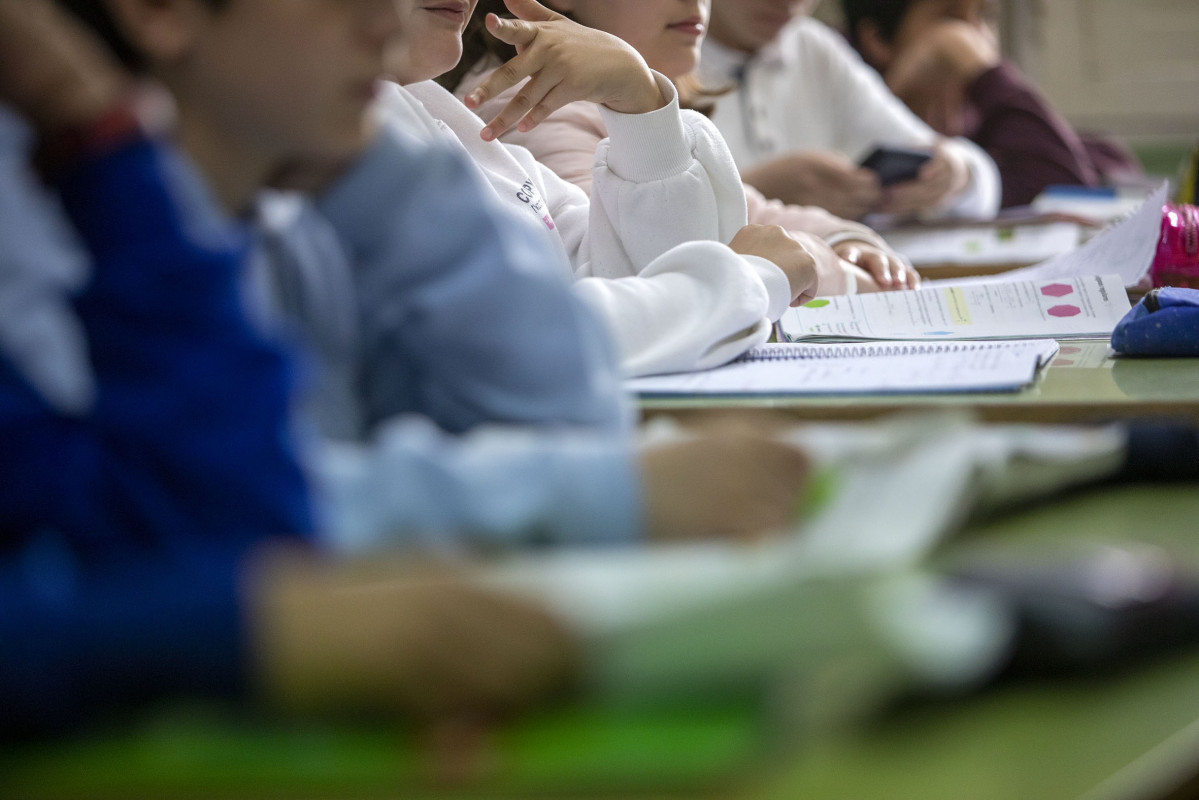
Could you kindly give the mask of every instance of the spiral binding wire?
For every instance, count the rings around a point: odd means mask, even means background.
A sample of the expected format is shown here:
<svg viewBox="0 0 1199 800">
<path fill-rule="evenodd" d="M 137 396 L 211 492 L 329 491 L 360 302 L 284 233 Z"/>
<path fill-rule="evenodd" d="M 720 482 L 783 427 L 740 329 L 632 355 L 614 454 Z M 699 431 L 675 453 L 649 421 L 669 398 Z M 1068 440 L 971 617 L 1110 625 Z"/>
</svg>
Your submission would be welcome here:
<svg viewBox="0 0 1199 800">
<path fill-rule="evenodd" d="M 906 343 L 900 344 L 886 343 L 863 345 L 837 345 L 823 346 L 794 344 L 778 347 L 755 347 L 745 353 L 740 360 L 749 361 L 763 361 L 865 357 L 884 357 L 978 351 L 983 350 L 1010 349 L 1011 345 L 1006 342 L 969 342 Z"/>
</svg>

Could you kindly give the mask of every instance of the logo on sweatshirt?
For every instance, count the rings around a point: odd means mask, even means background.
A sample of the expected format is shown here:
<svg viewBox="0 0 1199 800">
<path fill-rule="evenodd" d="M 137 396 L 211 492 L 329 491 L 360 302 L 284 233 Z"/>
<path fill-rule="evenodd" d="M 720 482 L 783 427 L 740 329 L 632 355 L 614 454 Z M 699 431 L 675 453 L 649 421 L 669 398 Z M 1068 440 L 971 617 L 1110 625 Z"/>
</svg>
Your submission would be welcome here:
<svg viewBox="0 0 1199 800">
<path fill-rule="evenodd" d="M 516 197 L 530 208 L 539 217 L 548 230 L 554 231 L 556 227 L 552 217 L 546 209 L 546 205 L 537 188 L 530 180 L 526 180 L 517 192 Z"/>
</svg>

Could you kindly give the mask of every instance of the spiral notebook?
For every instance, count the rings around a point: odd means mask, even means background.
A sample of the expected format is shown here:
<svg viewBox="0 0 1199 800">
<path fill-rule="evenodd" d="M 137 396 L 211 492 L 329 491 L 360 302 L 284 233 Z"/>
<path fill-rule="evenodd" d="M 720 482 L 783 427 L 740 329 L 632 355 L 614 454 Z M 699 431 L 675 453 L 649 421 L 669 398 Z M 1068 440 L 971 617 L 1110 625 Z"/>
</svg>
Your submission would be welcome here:
<svg viewBox="0 0 1199 800">
<path fill-rule="evenodd" d="M 915 394 L 1019 391 L 1033 382 L 1040 366 L 1048 362 L 1059 350 L 1056 340 L 1031 340 L 825 344 L 778 343 L 756 347 L 728 365 L 704 371 L 639 378 L 626 382 L 627 389 L 643 396 L 745 395 Z"/>
</svg>

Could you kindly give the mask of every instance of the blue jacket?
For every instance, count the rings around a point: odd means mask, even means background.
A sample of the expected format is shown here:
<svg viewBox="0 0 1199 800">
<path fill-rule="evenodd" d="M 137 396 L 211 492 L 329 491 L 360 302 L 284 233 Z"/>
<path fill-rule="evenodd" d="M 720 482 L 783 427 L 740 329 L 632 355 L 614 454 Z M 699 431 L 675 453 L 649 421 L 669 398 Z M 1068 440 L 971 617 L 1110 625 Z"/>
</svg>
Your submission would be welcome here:
<svg viewBox="0 0 1199 800">
<path fill-rule="evenodd" d="M 86 341 L 92 387 L 89 400 L 70 411 L 51 403 L 0 348 L 0 702 L 0 737 L 64 725 L 101 707 L 169 694 L 228 693 L 238 688 L 244 659 L 238 592 L 240 563 L 252 546 L 271 535 L 310 535 L 312 526 L 307 487 L 295 456 L 289 421 L 292 379 L 288 361 L 249 324 L 242 310 L 241 282 L 247 236 L 216 216 L 181 161 L 161 145 L 142 140 L 59 175 L 57 187 L 65 209 L 91 255 L 92 277 L 71 304 Z M 0 180 L 0 193 L 23 191 L 29 184 Z M 14 252 L 0 242 L 0 262 Z"/>
</svg>

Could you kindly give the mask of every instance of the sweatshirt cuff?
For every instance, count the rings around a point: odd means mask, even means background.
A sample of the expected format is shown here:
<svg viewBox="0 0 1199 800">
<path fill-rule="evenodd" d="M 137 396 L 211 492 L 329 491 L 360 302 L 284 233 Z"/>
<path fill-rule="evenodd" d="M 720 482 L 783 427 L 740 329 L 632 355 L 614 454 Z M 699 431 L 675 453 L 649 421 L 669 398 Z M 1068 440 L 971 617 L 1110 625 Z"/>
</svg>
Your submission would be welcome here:
<svg viewBox="0 0 1199 800">
<path fill-rule="evenodd" d="M 861 242 L 872 245 L 891 253 L 893 252 L 886 240 L 872 229 L 864 225 L 860 226 L 855 225 L 832 233 L 823 237 L 825 242 L 831 247 L 850 241 Z"/>
<path fill-rule="evenodd" d="M 433 552 L 457 553 L 478 546 L 503 550 L 540 544 L 602 544 L 631 542 L 641 537 L 644 518 L 633 445 L 627 436 L 580 431 L 498 426 L 477 429 L 463 436 L 447 435 L 423 417 L 398 417 L 379 430 L 370 444 L 319 442 L 310 457 L 322 518 L 323 543 L 337 553 L 360 556 L 381 550 L 414 547 Z"/>
<path fill-rule="evenodd" d="M 772 322 L 778 321 L 789 307 L 792 299 L 790 281 L 781 268 L 767 259 L 758 256 L 748 255 L 741 255 L 750 265 L 765 287 L 768 294 L 768 301 L 767 318 Z"/>
<path fill-rule="evenodd" d="M 655 71 L 654 76 L 663 95 L 670 98 L 665 107 L 643 114 L 624 114 L 612 111 L 601 105 L 600 111 L 609 134 L 608 167 L 622 179 L 639 183 L 663 180 L 686 171 L 692 163 L 691 145 L 682 118 L 677 90 L 666 77 Z"/>
<path fill-rule="evenodd" d="M 554 469 L 560 479 L 554 495 L 554 506 L 551 512 L 551 524 L 560 534 L 551 538 L 556 544 L 573 545 L 612 545 L 634 543 L 644 539 L 644 501 L 641 490 L 643 483 L 631 443 L 625 439 L 622 446 L 594 452 L 586 459 L 569 459 L 579 465 L 574 469 Z"/>
</svg>

